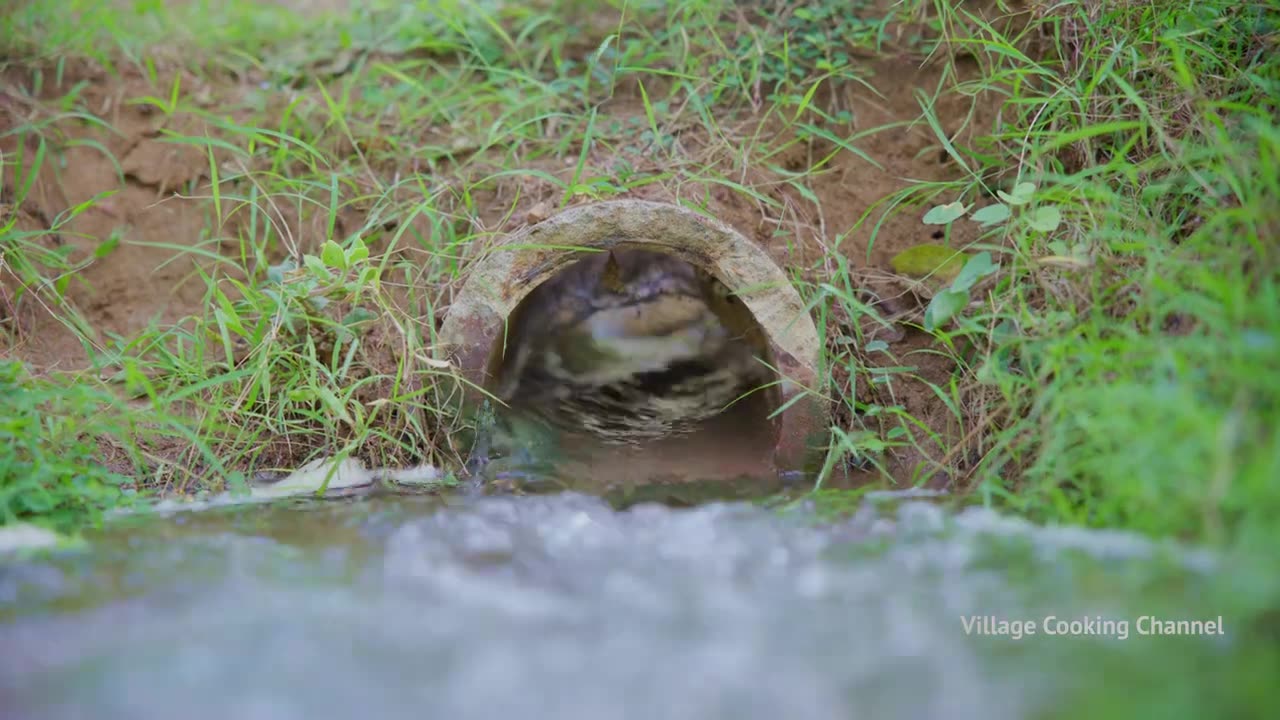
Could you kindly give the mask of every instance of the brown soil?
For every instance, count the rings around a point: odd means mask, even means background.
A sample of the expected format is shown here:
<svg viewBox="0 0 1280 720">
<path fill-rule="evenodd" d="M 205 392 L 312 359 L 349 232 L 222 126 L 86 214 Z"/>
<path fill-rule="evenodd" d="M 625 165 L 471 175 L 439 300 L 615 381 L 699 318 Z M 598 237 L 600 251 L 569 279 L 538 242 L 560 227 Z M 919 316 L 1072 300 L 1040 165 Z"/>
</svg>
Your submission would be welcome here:
<svg viewBox="0 0 1280 720">
<path fill-rule="evenodd" d="M 37 239 L 48 248 L 71 248 L 69 261 L 85 264 L 64 295 L 96 332 L 99 349 L 113 336 L 130 336 L 152 323 L 169 324 L 203 311 L 208 301 L 201 272 L 236 273 L 231 263 L 217 264 L 212 258 L 238 252 L 239 243 L 222 240 L 245 228 L 215 214 L 208 185 L 211 164 L 200 148 L 162 141 L 164 123 L 184 134 L 202 134 L 196 120 L 179 114 L 169 119 L 129 100 L 149 95 L 166 96 L 174 70 L 162 74 L 155 88 L 139 73 L 125 70 L 118 77 L 88 66 L 68 66 L 60 84 L 46 71 L 41 93 L 31 96 L 32 68 L 10 69 L 0 83 L 0 113 L 0 133 L 22 124 L 54 118 L 57 99 L 81 82 L 83 105 L 110 126 L 105 128 L 70 120 L 57 120 L 47 127 L 48 152 L 31 193 L 21 207 L 2 210 L 16 213 L 21 227 L 46 230 L 61 215 L 89 203 L 56 233 Z M 883 165 L 883 171 L 844 150 L 807 183 L 819 203 L 812 203 L 767 168 L 747 168 L 735 179 L 781 202 L 781 213 L 716 183 L 651 184 L 628 197 L 709 204 L 709 211 L 760 243 L 784 266 L 800 269 L 807 280 L 826 280 L 834 265 L 822 259 L 837 247 L 855 269 L 854 283 L 877 293 L 889 312 L 911 311 L 914 302 L 891 281 L 890 258 L 902 249 L 931 240 L 932 229 L 920 223 L 921 208 L 888 217 L 871 238 L 883 210 L 860 222 L 870 207 L 914 180 L 955 179 L 959 173 L 945 158 L 925 122 L 862 137 L 856 146 Z M 901 326 L 882 337 L 889 341 L 892 357 L 878 352 L 862 359 L 872 365 L 915 367 L 895 382 L 892 399 L 879 390 L 881 404 L 896 404 L 928 425 L 943 441 L 893 453 L 890 469 L 900 484 L 945 483 L 948 471 L 960 469 L 956 452 L 939 467 L 950 446 L 970 431 L 973 418 L 956 419 L 925 382 L 945 386 L 955 367 L 942 355 L 929 352 L 930 340 L 924 333 Z M 832 131 L 846 135 L 890 122 L 913 119 L 921 114 L 916 91 L 932 94 L 940 81 L 940 70 L 904 58 L 870 63 L 868 80 L 884 97 L 878 97 L 863 86 L 848 85 L 820 99 L 827 107 L 852 111 L 854 122 Z M 83 369 L 91 363 L 81 340 L 29 293 L 17 305 L 12 274 L 4 273 L 0 315 L 9 335 L 0 352 L 22 358 L 37 372 Z M 498 185 L 478 202 L 471 224 L 503 232 L 554 207 L 559 192 L 525 180 Z M 183 92 L 205 107 L 230 106 L 246 87 L 230 83 L 220 85 L 184 75 Z M 283 207 L 278 218 L 302 249 L 313 249 L 324 235 L 323 217 L 305 218 Z M 801 172 L 832 149 L 823 142 L 798 143 L 772 160 L 780 168 Z M 942 99 L 937 111 L 948 132 L 957 132 L 971 111 L 969 99 L 951 95 Z M 679 134 L 683 148 L 694 160 L 722 151 L 692 125 Z M 24 174 L 38 146 L 33 134 L 8 134 L 0 139 L 0 152 L 11 163 L 25 137 Z M 622 119 L 644 115 L 639 100 L 624 93 L 603 107 L 604 116 Z M 353 204 L 338 221 L 350 229 L 364 223 Z M 991 113 L 979 107 L 968 130 L 990 127 Z M 7 167 L 2 198 L 11 198 L 19 178 Z M 95 259 L 95 249 L 115 236 L 122 240 L 114 251 Z M 872 392 L 864 383 L 839 377 L 843 391 Z M 833 335 L 853 334 L 847 319 L 836 318 Z M 748 118 L 739 126 L 744 136 L 754 133 L 761 120 Z M 542 162 L 544 169 L 566 177 L 572 169 Z M 873 475 L 861 470 L 842 480 L 856 483 Z M 589 158 L 598 169 L 610 167 L 610 157 Z M 951 242 L 958 247 L 974 239 L 960 233 Z M 374 168 L 374 172 L 411 172 L 413 168 Z"/>
</svg>

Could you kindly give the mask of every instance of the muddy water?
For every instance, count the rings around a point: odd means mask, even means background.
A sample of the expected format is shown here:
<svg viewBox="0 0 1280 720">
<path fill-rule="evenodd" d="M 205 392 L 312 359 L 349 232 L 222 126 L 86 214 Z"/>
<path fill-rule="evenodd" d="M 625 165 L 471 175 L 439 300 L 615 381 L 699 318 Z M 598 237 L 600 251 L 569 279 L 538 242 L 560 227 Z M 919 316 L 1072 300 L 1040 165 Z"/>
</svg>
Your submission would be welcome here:
<svg viewBox="0 0 1280 720">
<path fill-rule="evenodd" d="M 836 520 L 804 503 L 776 509 L 735 502 L 680 510 L 645 504 L 619 513 L 592 496 L 560 495 L 439 499 L 383 496 L 180 513 L 115 523 L 79 550 L 6 558 L 0 569 L 0 716 L 11 720 L 114 719 L 467 718 L 923 718 L 974 719 L 1082 717 L 1108 707 L 1124 717 L 1207 717 L 1220 699 L 1204 669 L 1238 653 L 1244 635 L 1228 614 L 1223 633 L 1173 638 L 1140 635 L 1140 616 L 1216 621 L 1214 560 L 1202 554 L 1159 550 L 1131 536 L 1038 528 L 983 511 L 946 512 L 919 500 L 866 503 Z M 1002 634 L 992 620 L 1029 622 L 1035 635 Z M 1052 617 L 1095 624 L 1055 627 Z"/>
</svg>

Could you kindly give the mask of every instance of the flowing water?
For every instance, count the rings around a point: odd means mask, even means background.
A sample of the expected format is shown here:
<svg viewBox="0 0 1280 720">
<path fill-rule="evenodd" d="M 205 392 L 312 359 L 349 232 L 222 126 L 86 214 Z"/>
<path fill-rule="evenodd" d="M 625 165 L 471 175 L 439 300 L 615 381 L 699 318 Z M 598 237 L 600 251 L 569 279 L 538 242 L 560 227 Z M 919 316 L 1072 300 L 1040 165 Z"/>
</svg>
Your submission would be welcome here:
<svg viewBox="0 0 1280 720">
<path fill-rule="evenodd" d="M 606 719 L 904 718 L 1211 717 L 1226 704 L 1256 710 L 1243 677 L 1252 636 L 1218 600 L 1219 570 L 1205 553 L 1156 547 L 1130 535 L 1037 527 L 980 509 L 950 512 L 921 499 L 871 500 L 837 518 L 804 502 L 781 508 L 729 502 L 682 509 L 644 504 L 619 512 L 592 496 L 568 494 L 519 497 L 452 497 L 389 495 L 180 512 L 113 522 L 81 548 L 0 558 L 0 716 L 9 720 L 420 718 Z M 1194 635 L 1154 636 L 1149 618 L 1220 622 Z"/>
</svg>

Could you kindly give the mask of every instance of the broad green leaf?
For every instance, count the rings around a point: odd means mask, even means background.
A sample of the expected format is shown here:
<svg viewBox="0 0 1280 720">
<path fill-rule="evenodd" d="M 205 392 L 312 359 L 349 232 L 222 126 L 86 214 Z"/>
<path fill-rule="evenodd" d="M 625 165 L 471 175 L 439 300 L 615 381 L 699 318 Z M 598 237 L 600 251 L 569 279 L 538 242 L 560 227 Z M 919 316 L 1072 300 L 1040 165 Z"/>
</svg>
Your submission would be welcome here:
<svg viewBox="0 0 1280 720">
<path fill-rule="evenodd" d="M 992 262 L 990 252 L 984 250 L 970 258 L 951 284 L 951 291 L 966 292 L 981 279 L 997 271 L 999 266 Z"/>
<path fill-rule="evenodd" d="M 1029 182 L 1018 183 L 1013 189 L 1011 193 L 1006 193 L 1003 191 L 997 191 L 997 196 L 1006 203 L 1010 205 L 1017 206 L 1027 204 L 1032 198 L 1037 188 L 1036 184 Z"/>
<path fill-rule="evenodd" d="M 1005 318 L 992 329 L 991 338 L 996 344 L 1002 344 L 1017 339 L 1020 335 L 1017 324 L 1009 318 Z"/>
<path fill-rule="evenodd" d="M 317 277 L 326 280 L 332 279 L 332 275 L 322 260 L 313 255 L 304 255 L 304 265 Z"/>
<path fill-rule="evenodd" d="M 1059 210 L 1056 206 L 1040 206 L 1028 214 L 1028 223 L 1033 229 L 1043 232 L 1051 232 L 1057 229 L 1061 221 L 1061 214 Z"/>
<path fill-rule="evenodd" d="M 952 281 L 965 265 L 967 255 L 961 251 L 935 244 L 922 244 L 907 249 L 894 256 L 890 262 L 892 268 L 899 274 L 916 279 L 920 279 L 931 276 L 946 282 Z"/>
<path fill-rule="evenodd" d="M 924 223 L 930 225 L 943 225 L 948 224 L 961 217 L 966 213 L 968 209 L 963 203 L 958 202 L 954 202 L 943 205 L 936 206 L 928 211 L 923 218 Z"/>
<path fill-rule="evenodd" d="M 377 266 L 366 266 L 360 273 L 355 282 L 355 286 L 362 288 L 368 287 L 377 281 L 379 269 Z"/>
<path fill-rule="evenodd" d="M 351 249 L 346 252 L 347 267 L 353 266 L 369 257 L 369 251 L 362 239 L 356 238 Z"/>
<path fill-rule="evenodd" d="M 285 274 L 297 269 L 297 264 L 290 258 L 288 258 L 278 265 L 269 266 L 267 272 L 267 280 L 273 284 L 281 284 L 284 280 Z"/>
<path fill-rule="evenodd" d="M 362 307 L 356 307 L 349 312 L 341 321 L 344 326 L 351 327 L 374 319 L 378 316 L 371 311 Z"/>
<path fill-rule="evenodd" d="M 988 226 L 1002 222 L 1008 219 L 1011 213 L 1009 206 L 1001 203 L 997 203 L 982 208 L 974 212 L 970 219 L 984 226 Z"/>
<path fill-rule="evenodd" d="M 926 310 L 924 317 L 924 326 L 927 331 L 931 332 L 954 317 L 968 303 L 969 297 L 967 292 L 948 290 L 935 294 Z"/>
<path fill-rule="evenodd" d="M 340 270 L 344 270 L 347 268 L 346 259 L 346 255 L 340 245 L 330 239 L 324 245 L 322 249 L 321 259 L 326 266 Z"/>
</svg>

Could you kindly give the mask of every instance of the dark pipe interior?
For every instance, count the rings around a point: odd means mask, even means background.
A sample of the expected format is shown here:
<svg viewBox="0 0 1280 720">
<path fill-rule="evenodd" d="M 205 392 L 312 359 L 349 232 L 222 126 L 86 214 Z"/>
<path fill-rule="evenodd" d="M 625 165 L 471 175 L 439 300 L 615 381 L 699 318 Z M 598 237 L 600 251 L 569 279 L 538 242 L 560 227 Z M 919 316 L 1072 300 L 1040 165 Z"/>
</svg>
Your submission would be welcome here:
<svg viewBox="0 0 1280 720">
<path fill-rule="evenodd" d="M 781 424 L 768 416 L 778 407 L 780 393 L 775 385 L 754 392 L 734 403 L 721 414 L 702 423 L 694 434 L 653 441 L 632 447 L 618 447 L 575 437 L 572 457 L 561 465 L 559 474 L 572 479 L 574 484 L 585 484 L 609 494 L 644 485 L 683 486 L 688 489 L 714 487 L 717 482 L 743 483 L 746 478 L 777 479 L 772 457 Z M 735 299 L 717 316 L 730 330 L 748 339 L 759 357 L 771 366 L 775 365 L 765 334 L 744 303 Z M 499 339 L 491 350 L 488 366 L 489 390 L 495 393 L 509 367 L 503 339 Z M 509 327 L 517 327 L 526 311 L 525 303 L 521 303 L 509 316 Z M 687 500 L 672 494 L 665 499 L 678 502 Z M 711 494 L 724 494 L 710 489 Z"/>
</svg>

